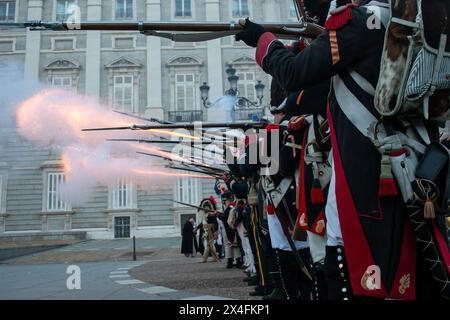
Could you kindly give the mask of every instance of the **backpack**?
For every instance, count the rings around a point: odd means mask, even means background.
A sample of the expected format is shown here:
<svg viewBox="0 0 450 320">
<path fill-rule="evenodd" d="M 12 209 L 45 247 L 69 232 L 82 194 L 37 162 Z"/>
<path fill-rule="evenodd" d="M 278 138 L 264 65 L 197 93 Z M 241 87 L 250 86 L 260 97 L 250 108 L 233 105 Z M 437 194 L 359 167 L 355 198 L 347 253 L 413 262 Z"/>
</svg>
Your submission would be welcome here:
<svg viewBox="0 0 450 320">
<path fill-rule="evenodd" d="M 386 24 L 386 33 L 383 54 L 381 62 L 379 79 L 389 77 L 388 71 L 393 72 L 389 67 L 390 60 L 387 53 L 389 30 L 392 24 L 398 24 L 405 27 L 412 28 L 413 32 L 412 35 L 407 37 L 409 42 L 404 69 L 396 70 L 400 72 L 400 81 L 398 94 L 396 98 L 393 93 L 386 89 L 381 80 L 378 83 L 375 94 L 375 107 L 382 116 L 392 117 L 403 114 L 418 114 L 424 116 L 425 120 L 429 118 L 429 99 L 437 90 L 450 89 L 450 52 L 445 51 L 448 36 L 443 33 L 440 38 L 438 49 L 433 48 L 426 40 L 424 22 L 422 14 L 422 0 L 417 0 L 417 13 L 415 21 L 409 21 L 395 17 L 393 17 L 392 0 L 391 1 L 390 10 L 383 8 L 380 10 L 389 10 L 389 17 Z M 433 120 L 446 120 L 450 115 L 450 101 L 446 102 L 443 110 L 438 110 L 438 114 L 433 116 Z M 392 97 L 388 96 L 390 93 Z"/>
</svg>

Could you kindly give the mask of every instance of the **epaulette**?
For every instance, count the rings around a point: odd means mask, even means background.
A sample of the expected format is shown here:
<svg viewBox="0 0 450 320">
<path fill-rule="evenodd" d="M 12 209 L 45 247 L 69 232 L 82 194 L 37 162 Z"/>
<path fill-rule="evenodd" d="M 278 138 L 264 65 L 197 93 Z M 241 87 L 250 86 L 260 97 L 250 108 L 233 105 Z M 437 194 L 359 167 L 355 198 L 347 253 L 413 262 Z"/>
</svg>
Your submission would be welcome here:
<svg viewBox="0 0 450 320">
<path fill-rule="evenodd" d="M 358 7 L 358 5 L 354 4 L 348 4 L 344 6 L 342 6 L 330 12 L 331 16 L 328 19 L 325 24 L 325 29 L 329 30 L 330 31 L 337 30 L 341 28 L 347 24 L 352 20 L 353 16 L 352 10 L 356 7 Z"/>
<path fill-rule="evenodd" d="M 309 123 L 304 115 L 300 116 L 292 117 L 288 124 L 288 130 L 289 132 L 293 132 L 297 131 L 302 130 L 308 126 L 309 124 Z"/>
</svg>

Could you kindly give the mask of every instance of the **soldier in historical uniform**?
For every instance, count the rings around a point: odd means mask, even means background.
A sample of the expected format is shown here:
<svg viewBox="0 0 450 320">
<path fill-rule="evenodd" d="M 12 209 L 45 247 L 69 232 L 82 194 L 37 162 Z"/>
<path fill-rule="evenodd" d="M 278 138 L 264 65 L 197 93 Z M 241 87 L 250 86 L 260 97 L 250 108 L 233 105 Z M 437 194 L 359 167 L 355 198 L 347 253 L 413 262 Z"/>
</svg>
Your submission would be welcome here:
<svg viewBox="0 0 450 320">
<path fill-rule="evenodd" d="M 380 154 L 372 142 L 358 130 L 347 107 L 357 106 L 352 115 L 365 111 L 377 116 L 372 96 L 360 87 L 363 83 L 376 88 L 380 69 L 381 54 L 384 41 L 385 27 L 369 28 L 368 20 L 385 8 L 388 1 L 363 1 L 359 3 L 339 8 L 333 12 L 325 25 L 326 31 L 299 54 L 294 55 L 272 34 L 267 32 L 259 25 L 247 21 L 245 30 L 236 35 L 236 39 L 256 48 L 256 59 L 258 64 L 288 90 L 293 91 L 311 87 L 333 77 L 329 98 L 328 119 L 333 150 L 332 164 L 333 168 L 325 212 L 327 221 L 326 269 L 329 299 L 349 299 L 353 296 L 367 296 L 385 298 L 415 299 L 416 252 L 414 232 L 410 227 L 404 203 L 400 196 L 391 196 L 380 177 Z M 381 278 L 381 285 L 369 286 L 367 281 L 374 273 Z M 369 10 L 368 5 L 375 9 Z"/>
<path fill-rule="evenodd" d="M 318 300 L 327 299 L 327 289 L 324 269 L 326 220 L 324 211 L 329 180 L 329 165 L 327 159 L 330 148 L 329 137 L 326 133 L 326 114 L 327 98 L 330 87 L 329 80 L 307 89 L 289 93 L 273 78 L 271 88 L 271 113 L 283 123 L 283 140 L 280 151 L 280 168 L 279 172 L 281 176 L 295 176 L 295 198 L 296 206 L 290 210 L 295 212 L 294 240 L 300 234 L 306 231 L 309 244 L 308 256 L 303 251 L 304 260 L 309 261 L 311 256 L 313 267 L 311 273 L 314 279 L 313 298 Z M 326 20 L 330 3 L 326 1 L 320 2 L 305 2 L 307 13 L 322 25 Z M 310 291 L 310 283 L 300 272 L 301 278 L 300 288 L 304 288 L 300 298 L 308 298 Z M 306 47 L 304 41 L 298 41 L 286 47 L 295 55 L 299 53 Z M 287 191 L 286 196 L 286 203 L 291 203 L 290 197 Z M 333 7 L 336 8 L 335 0 Z"/>
<path fill-rule="evenodd" d="M 241 252 L 240 247 L 240 243 L 237 231 L 235 227 L 235 218 L 234 197 L 232 193 L 228 191 L 221 193 L 221 197 L 224 210 L 223 214 L 219 215 L 220 233 L 222 237 L 225 248 L 225 258 L 227 259 L 227 263 L 226 268 L 232 268 L 235 260 L 236 262 L 236 267 L 242 266 Z"/>
<path fill-rule="evenodd" d="M 220 262 L 220 259 L 216 250 L 214 243 L 214 241 L 217 236 L 218 228 L 218 224 L 216 214 L 217 207 L 216 202 L 212 197 L 201 200 L 200 206 L 206 210 L 199 210 L 202 214 L 201 222 L 196 228 L 196 230 L 201 229 L 203 230 L 201 242 L 202 241 L 203 243 L 204 250 L 203 255 L 203 262 L 206 263 L 210 254 L 213 258 L 215 262 Z"/>
</svg>

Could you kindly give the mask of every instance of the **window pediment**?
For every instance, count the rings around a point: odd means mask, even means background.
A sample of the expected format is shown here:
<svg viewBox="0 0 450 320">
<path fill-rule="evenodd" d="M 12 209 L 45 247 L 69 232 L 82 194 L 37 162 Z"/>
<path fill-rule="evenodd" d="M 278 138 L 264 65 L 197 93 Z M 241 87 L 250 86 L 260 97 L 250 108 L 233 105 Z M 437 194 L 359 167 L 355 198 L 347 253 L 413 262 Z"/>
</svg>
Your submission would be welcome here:
<svg viewBox="0 0 450 320">
<path fill-rule="evenodd" d="M 58 59 L 59 60 L 55 60 L 48 64 L 45 68 L 45 70 L 50 71 L 55 70 L 53 71 L 62 70 L 72 70 L 76 69 L 78 70 L 81 68 L 79 64 L 70 60 Z"/>
<path fill-rule="evenodd" d="M 119 57 L 121 58 L 117 59 L 106 65 L 105 64 L 105 68 L 109 69 L 112 68 L 141 68 L 143 65 L 137 61 L 134 60 L 129 58 L 123 57 Z"/>
<path fill-rule="evenodd" d="M 171 59 L 165 64 L 169 67 L 189 66 L 191 67 L 194 66 L 200 66 L 204 65 L 200 58 L 196 57 L 188 56 L 178 56 L 176 57 Z"/>
<path fill-rule="evenodd" d="M 256 61 L 252 58 L 248 56 L 243 56 L 230 62 L 227 64 L 230 64 L 234 66 L 245 65 L 252 65 L 256 64 Z"/>
</svg>

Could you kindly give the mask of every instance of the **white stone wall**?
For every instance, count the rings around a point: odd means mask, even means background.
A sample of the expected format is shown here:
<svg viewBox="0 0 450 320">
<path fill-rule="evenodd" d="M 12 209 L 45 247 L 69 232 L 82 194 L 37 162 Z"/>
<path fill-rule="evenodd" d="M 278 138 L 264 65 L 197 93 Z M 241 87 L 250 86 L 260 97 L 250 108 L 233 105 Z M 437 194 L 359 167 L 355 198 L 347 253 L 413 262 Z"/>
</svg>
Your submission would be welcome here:
<svg viewBox="0 0 450 320">
<path fill-rule="evenodd" d="M 173 43 L 168 40 L 154 37 L 146 37 L 135 32 L 81 32 L 29 31 L 16 29 L 12 30 L 0 30 L 0 41 L 13 38 L 15 46 L 13 52 L 0 52 L 0 63 L 15 63 L 27 73 L 45 83 L 50 81 L 48 65 L 57 60 L 68 60 L 78 65 L 76 87 L 79 93 L 89 95 L 106 104 L 110 103 L 111 68 L 106 67 L 122 57 L 141 66 L 135 69 L 140 76 L 136 84 L 138 93 L 136 99 L 139 113 L 158 118 L 167 117 L 167 111 L 174 108 L 173 90 L 171 83 L 177 67 L 176 63 L 170 63 L 175 57 L 194 58 L 200 63 L 193 67 L 198 72 L 197 85 L 205 81 L 211 86 L 210 101 L 220 97 L 228 87 L 225 71 L 226 64 L 245 57 L 253 60 L 254 50 L 234 41 L 231 37 L 203 43 Z M 49 217 L 42 213 L 42 163 L 49 160 L 57 160 L 59 156 L 48 151 L 37 152 L 27 143 L 13 133 L 0 128 L 0 137 L 11 139 L 6 150 L 1 150 L 0 161 L 8 172 L 6 211 L 0 218 L 0 233 L 5 234 L 28 231 L 46 231 Z M 179 209 L 172 209 L 173 189 L 163 191 L 159 194 L 152 194 L 141 188 L 138 192 L 138 212 L 131 213 L 133 222 L 132 235 L 146 237 L 179 234 Z M 88 231 L 90 238 L 113 238 L 112 214 L 107 211 L 108 194 L 106 188 L 98 187 L 91 202 L 82 208 L 73 208 L 73 213 L 62 217 L 66 229 Z M 188 21 L 231 21 L 231 0 L 193 0 L 193 18 Z M 158 21 L 174 21 L 174 0 L 136 0 L 134 17 L 139 20 Z M 257 21 L 288 20 L 288 0 L 250 0 L 250 16 Z M 55 16 L 55 0 L 17 0 L 17 21 L 32 20 L 52 20 Z M 77 0 L 83 21 L 113 20 L 113 0 Z M 128 49 L 118 49 L 114 47 L 114 37 L 134 37 L 135 47 Z M 262 80 L 266 87 L 264 103 L 269 101 L 269 77 L 250 61 L 249 66 L 255 68 L 257 80 Z M 76 42 L 73 50 L 56 51 L 53 44 L 59 39 L 72 39 Z M 202 196 L 208 196 L 214 192 L 210 182 L 202 181 Z M 190 70 L 191 66 L 179 66 Z"/>
</svg>

